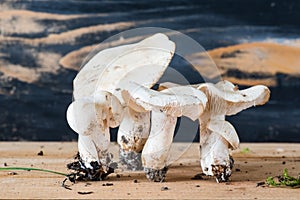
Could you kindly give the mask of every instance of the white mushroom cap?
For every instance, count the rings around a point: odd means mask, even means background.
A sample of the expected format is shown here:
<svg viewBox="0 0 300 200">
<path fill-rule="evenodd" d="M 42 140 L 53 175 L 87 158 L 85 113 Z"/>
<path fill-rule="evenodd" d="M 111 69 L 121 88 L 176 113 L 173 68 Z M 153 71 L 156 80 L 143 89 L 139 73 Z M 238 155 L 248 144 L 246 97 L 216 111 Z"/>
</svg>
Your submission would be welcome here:
<svg viewBox="0 0 300 200">
<path fill-rule="evenodd" d="M 167 115 L 175 117 L 186 116 L 193 120 L 198 119 L 200 115 L 203 111 L 205 107 L 207 100 L 206 96 L 200 91 L 193 88 L 189 86 L 183 86 L 175 87 L 164 90 L 160 92 L 149 89 L 136 83 L 131 82 L 128 88 L 122 91 L 122 95 L 127 105 L 138 112 L 155 111 L 159 112 L 163 112 Z"/>
<path fill-rule="evenodd" d="M 88 134 L 88 127 L 95 123 L 103 123 L 101 127 L 115 127 L 119 125 L 121 120 L 122 107 L 119 101 L 124 101 L 121 97 L 121 91 L 120 87 L 126 87 L 126 82 L 133 80 L 139 83 L 145 83 L 151 86 L 158 80 L 165 70 L 171 59 L 175 50 L 175 44 L 169 40 L 167 36 L 163 34 L 156 34 L 136 44 L 125 45 L 104 50 L 95 55 L 79 72 L 74 80 L 74 91 L 73 93 L 75 101 L 69 107 L 67 113 L 67 120 L 73 130 L 80 134 Z M 94 110 L 92 105 L 88 112 L 84 109 L 88 104 L 94 104 Z M 97 122 L 94 120 L 98 118 Z"/>
<path fill-rule="evenodd" d="M 211 115 L 233 115 L 239 112 L 252 106 L 261 105 L 265 104 L 269 99 L 270 95 L 270 91 L 266 86 L 260 85 L 254 86 L 244 90 L 238 90 L 237 87 L 228 81 L 221 81 L 215 85 L 210 83 L 202 84 L 197 88 L 206 94 L 209 100 L 209 104 L 206 109 L 210 109 Z"/>
<path fill-rule="evenodd" d="M 122 117 L 123 112 L 123 108 L 120 102 L 115 96 L 108 92 L 104 91 L 95 94 L 94 98 L 84 98 L 78 99 L 71 103 L 67 111 L 67 119 L 68 123 L 73 130 L 77 133 L 83 135 L 89 135 L 100 130 L 104 130 L 110 127 L 116 127 L 120 124 Z"/>
<path fill-rule="evenodd" d="M 180 86 L 181 85 L 171 82 L 164 82 L 159 84 L 159 88 L 156 90 L 161 91 L 162 91 L 169 88 L 176 87 Z"/>
<path fill-rule="evenodd" d="M 206 126 L 212 131 L 218 133 L 224 137 L 229 143 L 231 148 L 235 149 L 238 147 L 239 141 L 238 136 L 234 128 L 230 123 L 225 121 L 225 115 L 233 115 L 243 110 L 256 105 L 261 105 L 267 102 L 270 96 L 270 92 L 268 88 L 262 85 L 254 86 L 244 90 L 238 90 L 237 87 L 228 81 L 222 81 L 214 85 L 210 83 L 200 84 L 198 89 L 205 93 L 208 99 L 206 109 L 203 114 L 202 118 L 208 117 L 209 115 L 210 120 Z M 202 120 L 200 116 L 200 121 L 209 120 L 207 119 L 202 119 Z"/>
<path fill-rule="evenodd" d="M 164 72 L 173 56 L 175 49 L 175 44 L 171 41 L 170 41 L 166 35 L 159 33 L 147 38 L 140 42 L 135 44 L 125 45 L 104 50 L 95 55 L 80 71 L 74 80 L 74 99 L 90 96 L 95 92 L 104 90 L 113 93 L 121 102 L 122 100 L 120 90 L 126 87 L 127 82 L 131 80 L 149 87 L 156 83 Z"/>
<path fill-rule="evenodd" d="M 208 101 L 204 111 L 199 119 L 200 123 L 200 142 L 201 166 L 205 174 L 216 176 L 216 181 L 226 181 L 231 174 L 231 170 L 233 165 L 233 161 L 230 157 L 229 153 L 229 149 L 236 149 L 239 145 L 239 138 L 233 126 L 229 122 L 225 121 L 225 115 L 233 115 L 252 106 L 261 105 L 267 102 L 270 96 L 270 92 L 267 87 L 260 85 L 243 90 L 238 90 L 238 88 L 228 81 L 222 81 L 214 85 L 210 83 L 200 84 L 197 88 L 206 94 Z"/>
<path fill-rule="evenodd" d="M 208 125 L 207 128 L 213 132 L 214 132 L 222 136 L 230 145 L 228 148 L 237 149 L 239 146 L 239 138 L 236 132 L 234 127 L 228 122 L 224 120 L 211 120 Z"/>
</svg>

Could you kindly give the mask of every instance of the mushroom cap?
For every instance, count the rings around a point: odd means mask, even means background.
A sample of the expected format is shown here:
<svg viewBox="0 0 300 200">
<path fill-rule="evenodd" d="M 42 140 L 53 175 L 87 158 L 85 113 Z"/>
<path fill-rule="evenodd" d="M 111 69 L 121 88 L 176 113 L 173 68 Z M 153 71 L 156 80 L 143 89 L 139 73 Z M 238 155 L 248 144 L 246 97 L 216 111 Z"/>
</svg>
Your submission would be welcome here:
<svg viewBox="0 0 300 200">
<path fill-rule="evenodd" d="M 165 90 L 169 88 L 181 86 L 179 84 L 171 82 L 162 82 L 164 83 L 160 83 L 158 88 L 157 91 L 160 91 Z"/>
<path fill-rule="evenodd" d="M 70 104 L 67 110 L 66 115 L 67 121 L 72 130 L 79 134 L 86 135 L 92 134 L 87 131 L 91 123 L 96 123 L 95 116 L 95 111 L 94 104 L 91 99 L 84 98 L 86 99 L 82 99 L 74 101 Z"/>
<path fill-rule="evenodd" d="M 252 106 L 261 105 L 265 104 L 269 100 L 270 94 L 270 90 L 266 86 L 260 85 L 255 86 L 242 90 L 238 90 L 238 88 L 228 81 L 222 81 L 214 85 L 210 83 L 200 84 L 198 89 L 206 94 L 209 102 L 206 108 L 211 109 L 212 115 L 233 115 L 239 112 Z"/>
<path fill-rule="evenodd" d="M 123 112 L 123 107 L 119 101 L 115 96 L 110 93 L 106 91 L 103 91 L 96 94 L 94 98 L 89 97 L 78 99 L 72 102 L 68 107 L 66 115 L 69 126 L 73 129 L 76 133 L 84 135 L 89 135 L 95 132 L 103 130 L 109 127 L 115 127 L 119 126 L 122 118 Z"/>
<path fill-rule="evenodd" d="M 149 89 L 136 83 L 131 82 L 128 88 L 122 91 L 122 95 L 127 105 L 138 112 L 155 111 L 159 112 L 163 112 L 174 117 L 186 116 L 193 120 L 198 119 L 205 107 L 207 100 L 206 96 L 200 91 L 193 88 L 189 86 L 180 86 L 167 89 L 160 92 Z"/>
<path fill-rule="evenodd" d="M 145 39 L 138 43 L 120 46 L 103 50 L 96 54 L 79 72 L 74 80 L 74 92 L 73 94 L 75 99 L 90 96 L 95 92 L 104 90 L 113 93 L 122 102 L 121 93 L 121 89 L 125 88 L 129 80 L 134 81 L 140 84 L 144 84 L 146 87 L 150 87 L 157 82 L 164 72 L 173 56 L 175 49 L 175 45 L 166 35 L 159 33 Z"/>
<path fill-rule="evenodd" d="M 227 140 L 230 145 L 230 148 L 233 149 L 237 149 L 239 146 L 239 138 L 235 129 L 230 123 L 224 120 L 211 120 L 208 124 L 207 128 L 213 132 L 217 133 L 222 136 L 225 140 Z"/>
</svg>

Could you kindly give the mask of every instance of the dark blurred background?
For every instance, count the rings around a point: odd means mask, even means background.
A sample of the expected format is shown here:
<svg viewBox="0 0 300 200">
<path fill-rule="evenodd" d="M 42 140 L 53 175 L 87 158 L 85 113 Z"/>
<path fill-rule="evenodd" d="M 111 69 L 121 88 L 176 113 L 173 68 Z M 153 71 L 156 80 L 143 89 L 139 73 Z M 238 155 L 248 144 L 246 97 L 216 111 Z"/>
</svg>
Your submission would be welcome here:
<svg viewBox="0 0 300 200">
<path fill-rule="evenodd" d="M 284 0 L 192 0 L 188 1 L 170 0 L 138 1 L 54 0 L 1 0 L 0 5 L 0 140 L 65 141 L 76 140 L 77 136 L 68 126 L 65 117 L 65 112 L 68 105 L 72 100 L 72 80 L 76 75 L 82 61 L 91 49 L 109 37 L 122 31 L 134 28 L 151 26 L 169 28 L 186 34 L 198 42 L 209 52 L 216 49 L 220 52 L 227 51 L 219 48 L 237 45 L 256 43 L 251 46 L 243 46 L 241 51 L 238 45 L 233 53 L 223 52 L 219 57 L 212 53 L 212 57 L 220 68 L 224 79 L 228 79 L 243 88 L 259 83 L 267 84 L 272 92 L 270 101 L 264 106 L 249 109 L 227 119 L 234 125 L 242 142 L 300 142 L 300 92 L 300 1 Z M 177 69 L 192 83 L 200 82 L 192 69 L 180 68 L 180 63 L 174 60 L 170 67 Z M 243 64 L 254 60 L 259 64 L 254 72 L 243 68 Z M 179 137 L 176 141 L 186 141 L 184 137 Z M 200 140 L 197 136 L 191 140 Z M 274 46 L 262 44 L 266 42 Z M 111 136 L 115 137 L 115 130 Z"/>
</svg>

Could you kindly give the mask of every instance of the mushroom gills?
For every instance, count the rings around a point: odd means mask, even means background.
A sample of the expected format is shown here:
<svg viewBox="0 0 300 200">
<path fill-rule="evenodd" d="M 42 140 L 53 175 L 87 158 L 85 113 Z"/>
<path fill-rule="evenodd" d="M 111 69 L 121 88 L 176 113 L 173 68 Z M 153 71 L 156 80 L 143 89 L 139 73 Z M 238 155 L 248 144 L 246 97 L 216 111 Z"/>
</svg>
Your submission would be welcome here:
<svg viewBox="0 0 300 200">
<path fill-rule="evenodd" d="M 203 172 L 207 175 L 215 176 L 218 183 L 219 182 L 227 181 L 231 174 L 231 170 L 234 163 L 232 158 L 229 153 L 229 149 L 237 149 L 239 146 L 239 138 L 233 126 L 229 122 L 225 121 L 225 116 L 237 114 L 239 112 L 252 106 L 261 105 L 265 104 L 269 100 L 270 92 L 268 88 L 262 85 L 254 86 L 244 90 L 240 90 L 229 81 L 222 81 L 216 84 L 208 83 L 201 84 L 197 87 L 200 91 L 204 92 L 207 97 L 208 101 L 204 111 L 199 118 L 200 126 L 200 145 L 201 165 Z"/>
</svg>

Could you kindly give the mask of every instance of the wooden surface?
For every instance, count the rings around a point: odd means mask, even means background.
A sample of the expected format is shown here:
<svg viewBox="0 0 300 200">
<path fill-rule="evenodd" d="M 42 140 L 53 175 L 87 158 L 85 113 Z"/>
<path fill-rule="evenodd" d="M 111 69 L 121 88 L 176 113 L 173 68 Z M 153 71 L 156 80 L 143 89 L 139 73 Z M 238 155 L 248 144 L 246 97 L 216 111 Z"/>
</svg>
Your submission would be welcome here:
<svg viewBox="0 0 300 200">
<path fill-rule="evenodd" d="M 290 175 L 297 176 L 300 171 L 300 144 L 293 144 L 247 143 L 241 144 L 241 148 L 232 153 L 235 160 L 235 166 L 233 170 L 233 174 L 229 183 L 216 183 L 213 178 L 205 178 L 205 180 L 192 180 L 191 178 L 200 173 L 198 144 L 186 144 L 182 143 L 173 145 L 172 155 L 180 158 L 173 162 L 168 172 L 166 182 L 162 183 L 153 183 L 148 181 L 142 172 L 116 172 L 121 176 L 119 177 L 115 174 L 111 174 L 107 180 L 100 182 L 81 182 L 74 184 L 67 182 L 71 189 L 70 191 L 62 187 L 63 176 L 33 171 L 13 171 L 18 174 L 12 175 L 7 171 L 0 171 L 0 185 L 1 187 L 0 198 L 4 199 L 12 198 L 17 199 L 24 198 L 31 199 L 36 198 L 43 199 L 58 198 L 75 199 L 79 198 L 88 199 L 96 198 L 139 199 L 151 199 L 155 198 L 166 199 L 300 199 L 300 189 L 277 188 L 267 187 L 256 187 L 257 183 L 263 181 L 269 176 L 280 175 L 285 167 L 289 170 Z M 54 170 L 67 173 L 66 164 L 73 161 L 73 157 L 77 150 L 77 143 L 41 142 L 0 142 L 0 163 L 3 168 L 6 162 L 8 168 L 14 166 L 23 167 L 33 167 Z M 117 160 L 117 146 L 113 143 L 111 149 L 116 155 Z M 251 152 L 242 153 L 241 149 L 248 147 Z M 106 183 L 113 183 L 113 186 L 101 186 Z M 37 153 L 42 150 L 44 155 L 39 157 Z M 90 194 L 80 194 L 77 192 L 93 192 Z M 168 190 L 162 191 L 161 187 L 168 187 Z M 134 180 L 138 180 L 136 184 Z"/>
</svg>

